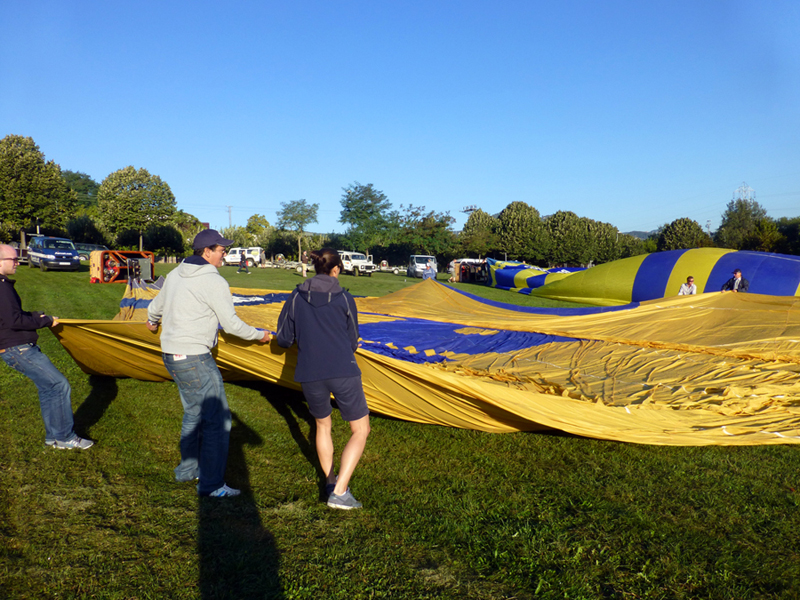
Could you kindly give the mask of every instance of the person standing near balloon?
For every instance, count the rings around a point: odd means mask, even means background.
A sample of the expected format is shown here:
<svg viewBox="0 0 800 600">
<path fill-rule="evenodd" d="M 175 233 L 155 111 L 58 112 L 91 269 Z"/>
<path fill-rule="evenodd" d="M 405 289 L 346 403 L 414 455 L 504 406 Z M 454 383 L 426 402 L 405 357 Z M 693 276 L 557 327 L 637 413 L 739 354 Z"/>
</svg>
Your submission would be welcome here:
<svg viewBox="0 0 800 600">
<path fill-rule="evenodd" d="M 355 358 L 359 338 L 357 310 L 353 297 L 340 286 L 338 279 L 343 267 L 341 257 L 335 249 L 324 248 L 311 252 L 311 259 L 317 275 L 297 286 L 285 303 L 278 320 L 276 337 L 279 345 L 287 348 L 297 341 L 298 355 L 294 380 L 300 383 L 310 411 L 316 422 L 316 448 L 321 467 L 326 477 L 327 506 L 347 510 L 361 508 L 362 504 L 355 499 L 347 485 L 363 453 L 370 430 L 368 409 L 361 380 L 361 373 Z M 342 453 L 338 478 L 334 468 L 334 448 L 332 439 L 331 394 L 335 398 L 343 419 L 350 424 L 351 436 Z"/>
<path fill-rule="evenodd" d="M 229 335 L 264 344 L 271 340 L 270 333 L 248 325 L 237 316 L 228 283 L 218 272 L 224 263 L 226 248 L 234 242 L 224 238 L 215 230 L 207 229 L 198 233 L 193 240 L 194 253 L 169 274 L 160 292 L 149 304 L 147 327 L 153 334 L 161 327 L 160 342 L 164 366 L 177 385 L 184 411 L 180 439 L 181 463 L 173 470 L 177 482 L 198 481 L 197 490 L 199 495 L 220 498 L 239 496 L 240 490 L 228 486 L 224 479 L 227 463 L 231 425 L 231 415 L 221 374 L 212 351 L 217 344 L 220 326 Z"/>
<path fill-rule="evenodd" d="M 8 277 L 15 274 L 19 263 L 17 252 L 12 246 L 3 244 L 0 248 L 0 359 L 12 368 L 29 378 L 37 388 L 41 413 L 45 429 L 45 445 L 57 449 L 76 449 L 85 450 L 94 445 L 93 441 L 80 438 L 75 432 L 71 401 L 71 387 L 67 379 L 52 363 L 37 345 L 38 337 L 37 330 L 47 327 L 56 327 L 59 323 L 58 318 L 41 313 L 24 311 L 20 297 L 15 289 L 15 281 Z"/>
</svg>

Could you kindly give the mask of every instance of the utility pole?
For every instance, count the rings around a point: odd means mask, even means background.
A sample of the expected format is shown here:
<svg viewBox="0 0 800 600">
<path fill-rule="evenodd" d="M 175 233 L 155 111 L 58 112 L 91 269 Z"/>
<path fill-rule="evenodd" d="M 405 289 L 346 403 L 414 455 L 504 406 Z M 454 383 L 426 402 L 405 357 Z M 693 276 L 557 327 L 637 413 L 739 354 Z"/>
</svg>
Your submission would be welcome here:
<svg viewBox="0 0 800 600">
<path fill-rule="evenodd" d="M 756 197 L 755 190 L 753 189 L 744 182 L 743 182 L 741 186 L 734 191 L 733 199 L 737 200 L 755 201 Z"/>
<path fill-rule="evenodd" d="M 232 221 L 231 212 L 232 206 L 228 206 L 226 205 L 227 210 L 228 208 L 229 218 L 229 228 L 233 227 L 232 226 Z"/>
</svg>

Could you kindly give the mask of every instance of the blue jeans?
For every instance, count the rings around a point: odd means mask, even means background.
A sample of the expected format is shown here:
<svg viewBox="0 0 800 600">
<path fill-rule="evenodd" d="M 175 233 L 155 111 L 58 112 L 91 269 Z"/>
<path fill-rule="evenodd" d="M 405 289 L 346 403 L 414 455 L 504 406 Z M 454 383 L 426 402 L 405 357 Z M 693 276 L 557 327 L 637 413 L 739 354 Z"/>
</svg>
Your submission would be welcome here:
<svg viewBox="0 0 800 600">
<path fill-rule="evenodd" d="M 211 353 L 186 356 L 182 359 L 176 359 L 178 355 L 162 354 L 165 367 L 178 386 L 184 411 L 180 442 L 181 462 L 175 469 L 175 478 L 179 481 L 190 481 L 199 476 L 198 491 L 200 495 L 207 495 L 224 485 L 231 426 L 231 417 L 224 389 L 222 377 Z"/>
<path fill-rule="evenodd" d="M 46 434 L 45 443 L 57 441 L 69 441 L 76 437 L 73 428 L 73 416 L 71 404 L 71 388 L 68 381 L 36 344 L 29 343 L 7 349 L 0 356 L 6 364 L 23 374 L 33 381 L 38 390 L 40 406 Z"/>
</svg>

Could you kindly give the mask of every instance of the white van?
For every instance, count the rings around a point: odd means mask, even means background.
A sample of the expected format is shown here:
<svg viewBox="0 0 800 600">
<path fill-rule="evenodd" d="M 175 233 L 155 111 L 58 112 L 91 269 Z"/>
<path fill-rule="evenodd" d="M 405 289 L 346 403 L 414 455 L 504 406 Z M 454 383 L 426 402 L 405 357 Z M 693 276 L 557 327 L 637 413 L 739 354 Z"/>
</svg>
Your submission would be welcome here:
<svg viewBox="0 0 800 600">
<path fill-rule="evenodd" d="M 28 263 L 30 267 L 39 267 L 43 272 L 49 270 L 62 270 L 77 271 L 80 267 L 80 257 L 73 243 L 70 239 L 48 236 L 36 236 L 30 240 L 27 250 Z"/>
<path fill-rule="evenodd" d="M 430 255 L 410 255 L 409 262 L 407 269 L 407 277 L 415 277 L 422 278 L 424 272 L 427 266 L 428 262 L 432 262 L 435 273 L 438 272 L 437 262 L 435 257 Z"/>
</svg>

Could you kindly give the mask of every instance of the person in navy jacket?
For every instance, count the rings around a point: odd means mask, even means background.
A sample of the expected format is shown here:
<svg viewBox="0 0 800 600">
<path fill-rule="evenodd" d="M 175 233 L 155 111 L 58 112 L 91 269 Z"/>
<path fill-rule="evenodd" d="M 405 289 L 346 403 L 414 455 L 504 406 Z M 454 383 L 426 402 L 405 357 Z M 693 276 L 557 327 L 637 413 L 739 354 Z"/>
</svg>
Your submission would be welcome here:
<svg viewBox="0 0 800 600">
<path fill-rule="evenodd" d="M 733 272 L 733 277 L 731 278 L 722 286 L 721 291 L 730 291 L 744 293 L 748 291 L 749 287 L 749 281 L 743 278 L 741 270 L 737 268 Z"/>
<path fill-rule="evenodd" d="M 279 345 L 287 348 L 297 341 L 298 355 L 294 379 L 300 383 L 310 411 L 316 422 L 316 448 L 321 467 L 326 476 L 327 503 L 329 507 L 348 510 L 363 506 L 353 496 L 348 486 L 352 474 L 361 457 L 370 431 L 369 414 L 361 379 L 361 373 L 355 358 L 359 338 L 357 309 L 353 297 L 339 285 L 338 277 L 343 267 L 338 251 L 328 248 L 310 252 L 316 275 L 297 286 L 285 304 L 279 317 L 276 336 Z M 333 465 L 334 450 L 331 432 L 331 394 L 335 398 L 342 417 L 351 426 L 351 436 L 342 453 L 338 478 Z"/>
</svg>

